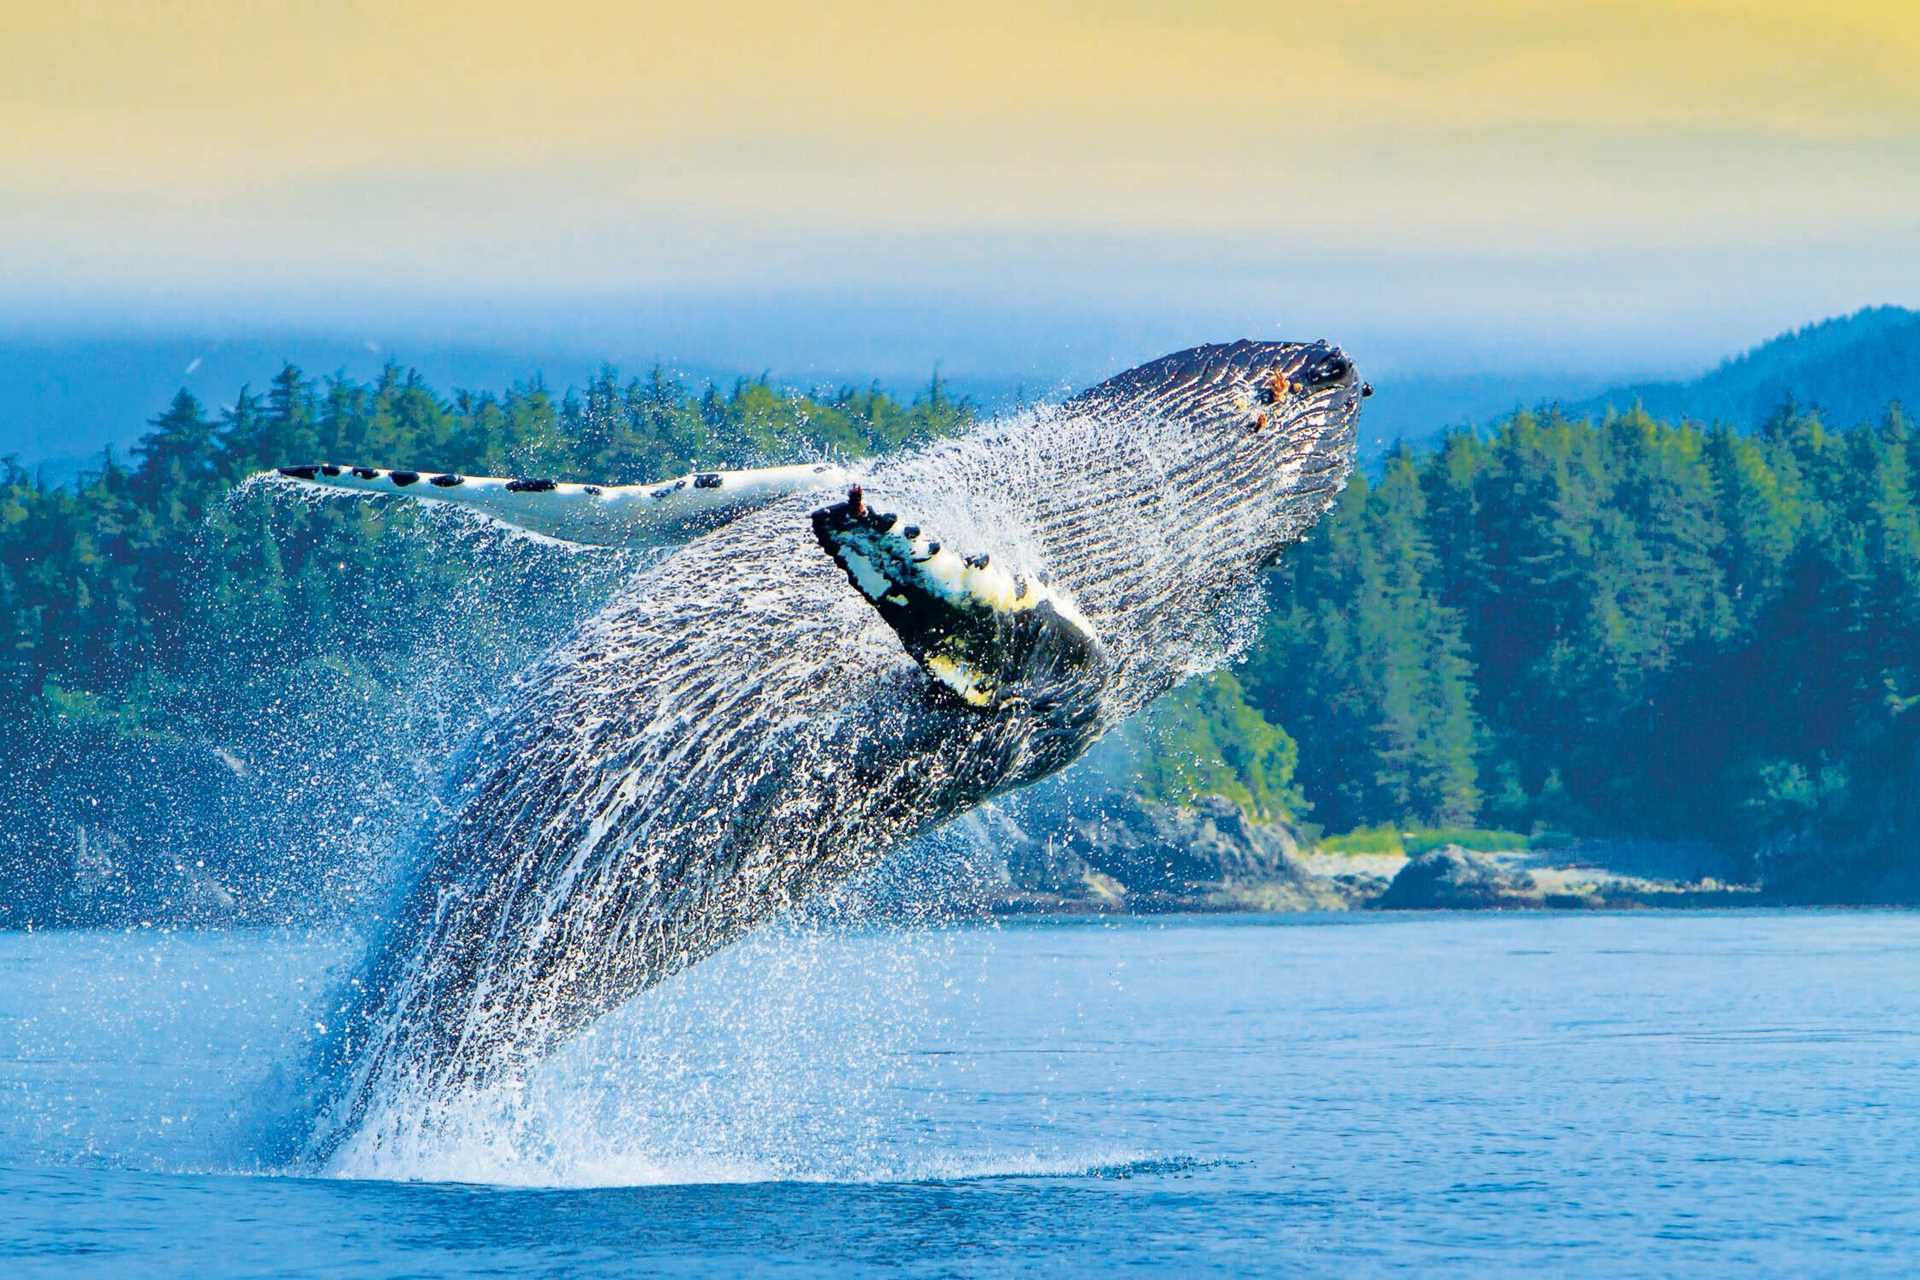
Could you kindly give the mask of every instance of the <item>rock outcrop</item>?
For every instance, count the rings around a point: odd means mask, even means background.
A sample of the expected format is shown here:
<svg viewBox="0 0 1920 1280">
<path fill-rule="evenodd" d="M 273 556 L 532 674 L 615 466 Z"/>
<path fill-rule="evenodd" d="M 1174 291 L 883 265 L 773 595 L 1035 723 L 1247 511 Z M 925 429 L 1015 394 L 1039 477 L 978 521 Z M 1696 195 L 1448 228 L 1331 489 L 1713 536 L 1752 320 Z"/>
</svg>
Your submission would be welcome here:
<svg viewBox="0 0 1920 1280">
<path fill-rule="evenodd" d="M 1003 910 L 1339 910 L 1353 904 L 1338 886 L 1308 871 L 1298 860 L 1298 839 L 1285 824 L 1251 822 L 1233 803 L 1209 796 L 1183 807 L 1145 803 L 1128 794 L 1114 792 L 1092 809 L 1048 810 L 1018 818 L 1000 806 L 987 805 L 956 824 L 953 833 L 968 843 L 1001 881 L 994 905 Z"/>
<path fill-rule="evenodd" d="M 1413 857 L 1402 867 L 1385 891 L 1369 905 L 1383 909 L 1473 909 L 1535 907 L 1543 905 L 1543 896 L 1530 871 L 1505 867 L 1492 858 L 1451 845 Z"/>
</svg>

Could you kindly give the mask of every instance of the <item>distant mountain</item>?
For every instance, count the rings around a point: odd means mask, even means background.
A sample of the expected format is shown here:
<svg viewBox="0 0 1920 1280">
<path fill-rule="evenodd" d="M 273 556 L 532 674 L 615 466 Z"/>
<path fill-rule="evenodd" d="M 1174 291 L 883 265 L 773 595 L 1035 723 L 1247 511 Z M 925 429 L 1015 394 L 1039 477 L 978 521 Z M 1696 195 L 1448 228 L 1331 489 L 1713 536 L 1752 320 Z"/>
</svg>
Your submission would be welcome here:
<svg viewBox="0 0 1920 1280">
<path fill-rule="evenodd" d="M 557 393 L 584 382 L 598 369 L 599 357 L 579 350 L 513 350 L 417 343 L 404 346 L 341 337 L 300 333 L 217 339 L 182 336 L 100 336 L 41 339 L 0 332 L 0 456 L 15 454 L 51 482 L 62 483 L 97 464 L 101 449 L 110 445 L 124 454 L 181 387 L 190 390 L 213 410 L 229 404 L 244 384 L 259 390 L 288 360 L 318 378 L 340 371 L 355 379 L 371 379 L 388 360 L 419 369 L 428 384 L 440 389 L 500 390 L 540 375 Z M 1608 379 L 1521 370 L 1492 373 L 1388 374 L 1373 378 L 1379 393 L 1369 402 L 1361 424 L 1363 456 L 1377 459 L 1397 440 L 1429 437 L 1444 427 L 1489 420 L 1547 398 L 1592 394 Z M 1070 390 L 1066 381 L 1046 383 L 1007 377 L 964 376 L 946 381 L 951 394 L 968 396 L 990 411 Z M 674 372 L 692 384 L 758 375 L 762 370 L 674 363 Z M 654 358 L 642 352 L 614 360 L 623 373 L 643 374 Z M 924 381 L 902 386 L 886 379 L 889 391 L 909 397 L 923 389 Z M 811 387 L 810 376 L 785 378 L 775 369 L 774 381 Z M 870 378 L 853 369 L 845 375 L 863 384 Z"/>
<path fill-rule="evenodd" d="M 418 367 L 433 386 L 497 390 L 528 379 L 544 366 L 541 361 L 496 351 L 452 350 L 389 353 L 379 343 L 297 335 L 234 339 L 128 336 L 32 338 L 0 335 L 0 456 L 17 453 L 28 466 L 45 468 L 48 479 L 65 480 L 81 467 L 91 467 L 108 445 L 124 454 L 181 387 L 191 391 L 213 410 L 231 403 L 244 384 L 259 390 L 289 360 L 316 377 L 340 371 L 357 378 L 371 378 L 389 358 Z M 594 372 L 589 357 L 545 363 L 557 387 Z"/>
<path fill-rule="evenodd" d="M 1588 399 L 1563 402 L 1563 407 L 1575 415 L 1598 415 L 1640 404 L 1656 418 L 1722 422 L 1747 429 L 1758 425 L 1787 402 L 1819 409 L 1830 423 L 1841 426 L 1879 419 L 1892 400 L 1920 410 L 1920 313 L 1897 306 L 1879 306 L 1813 324 L 1768 341 L 1691 381 L 1643 383 L 1618 387 Z"/>
<path fill-rule="evenodd" d="M 1359 451 L 1363 464 L 1382 459 L 1398 441 L 1417 442 L 1437 435 L 1446 428 L 1494 422 L 1523 408 L 1547 401 L 1589 395 L 1607 383 L 1608 379 L 1547 372 L 1453 374 L 1389 373 L 1372 378 L 1376 394 L 1367 401 L 1359 422 Z"/>
<path fill-rule="evenodd" d="M 373 378 L 387 361 L 418 370 L 428 384 L 446 393 L 459 389 L 497 392 L 541 377 L 556 394 L 588 382 L 604 357 L 581 349 L 511 350 L 418 343 L 402 347 L 373 341 L 305 334 L 216 339 L 177 336 L 27 337 L 0 331 L 0 457 L 15 455 L 51 482 L 62 483 L 95 466 L 102 449 L 111 446 L 124 455 L 181 387 L 191 391 L 216 415 L 247 384 L 259 393 L 286 361 L 316 378 L 338 373 L 362 380 Z M 943 379 L 949 393 L 991 407 L 1006 403 L 1017 390 L 1012 384 L 983 378 Z M 759 376 L 763 370 L 669 361 L 668 368 L 692 386 Z M 646 351 L 620 352 L 613 362 L 624 375 L 643 375 L 657 358 Z M 805 388 L 839 383 L 831 372 L 788 378 L 773 370 L 773 381 Z M 922 381 L 887 388 L 910 399 L 927 385 Z M 848 375 L 863 385 L 870 379 L 854 371 Z"/>
<path fill-rule="evenodd" d="M 418 369 L 429 384 L 442 389 L 499 390 L 541 375 L 556 392 L 586 382 L 602 357 L 581 348 L 506 350 L 416 342 L 403 347 L 335 335 L 291 334 L 215 339 L 180 336 L 33 337 L 12 324 L 0 329 L 0 456 L 15 455 L 56 483 L 94 466 L 103 447 L 127 451 L 180 387 L 188 388 L 213 410 L 230 403 L 243 384 L 260 390 L 286 360 L 319 377 L 336 372 L 369 379 L 389 360 Z M 1655 416 L 1756 425 L 1788 399 L 1821 409 L 1838 426 L 1879 417 L 1892 399 L 1920 409 L 1920 312 L 1886 305 L 1825 321 L 1773 339 L 1691 381 L 1649 382 L 1605 388 L 1609 379 L 1521 368 L 1471 373 L 1411 370 L 1374 376 L 1377 392 L 1361 418 L 1361 457 L 1376 461 L 1397 440 L 1420 441 L 1450 426 L 1490 423 L 1524 406 L 1556 401 L 1575 414 L 1597 414 L 1642 403 Z M 949 389 L 991 410 L 1041 394 L 1059 395 L 1067 386 L 978 376 L 948 380 Z M 758 375 L 761 370 L 673 363 L 672 369 L 691 384 Z M 618 353 L 615 362 L 625 374 L 643 374 L 654 358 L 639 351 Z M 804 386 L 837 381 L 830 372 L 784 379 L 775 369 L 774 380 Z M 917 382 L 888 388 L 910 397 L 925 385 Z"/>
</svg>

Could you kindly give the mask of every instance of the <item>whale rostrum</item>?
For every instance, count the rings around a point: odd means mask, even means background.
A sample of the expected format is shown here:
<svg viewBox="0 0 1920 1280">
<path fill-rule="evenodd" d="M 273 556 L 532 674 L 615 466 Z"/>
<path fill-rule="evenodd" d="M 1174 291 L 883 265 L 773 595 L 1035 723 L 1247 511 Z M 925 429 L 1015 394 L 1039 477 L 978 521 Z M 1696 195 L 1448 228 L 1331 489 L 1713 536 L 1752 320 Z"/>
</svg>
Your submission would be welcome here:
<svg viewBox="0 0 1920 1280">
<path fill-rule="evenodd" d="M 1057 771 L 1162 692 L 1231 656 L 1265 569 L 1331 505 L 1351 470 L 1361 385 L 1338 347 L 1246 341 L 1185 350 L 1119 375 L 1063 403 L 875 461 L 706 472 L 630 487 L 498 479 L 422 469 L 429 482 L 400 485 L 391 471 L 331 465 L 285 469 L 290 484 L 452 502 L 545 536 L 663 548 L 605 607 L 523 676 L 452 779 L 452 818 L 421 834 L 416 877 L 333 1015 L 308 1079 L 314 1115 L 295 1144 L 311 1164 L 431 1118 L 465 1092 L 516 1078 L 541 1056 L 634 996 L 983 801 Z"/>
</svg>

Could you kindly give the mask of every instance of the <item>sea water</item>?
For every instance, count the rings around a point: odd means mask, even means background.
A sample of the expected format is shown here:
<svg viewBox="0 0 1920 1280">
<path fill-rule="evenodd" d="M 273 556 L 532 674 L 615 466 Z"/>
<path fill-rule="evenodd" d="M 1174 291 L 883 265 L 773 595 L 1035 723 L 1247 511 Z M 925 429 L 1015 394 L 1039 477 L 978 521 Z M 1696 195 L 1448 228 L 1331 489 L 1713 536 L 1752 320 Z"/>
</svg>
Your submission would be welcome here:
<svg viewBox="0 0 1920 1280">
<path fill-rule="evenodd" d="M 354 965 L 351 940 L 325 931 L 0 935 L 0 1275 L 324 1276 L 769 1273 L 1082 1274 L 1153 1265 L 1189 1274 L 1911 1274 L 1920 1241 L 1920 915 L 1857 912 L 1645 914 L 1171 918 L 767 931 L 641 998 L 533 1075 L 480 1100 L 444 1133 L 370 1133 L 321 1177 L 258 1168 L 255 1145 L 286 1069 L 326 1017 L 328 987 Z"/>
</svg>

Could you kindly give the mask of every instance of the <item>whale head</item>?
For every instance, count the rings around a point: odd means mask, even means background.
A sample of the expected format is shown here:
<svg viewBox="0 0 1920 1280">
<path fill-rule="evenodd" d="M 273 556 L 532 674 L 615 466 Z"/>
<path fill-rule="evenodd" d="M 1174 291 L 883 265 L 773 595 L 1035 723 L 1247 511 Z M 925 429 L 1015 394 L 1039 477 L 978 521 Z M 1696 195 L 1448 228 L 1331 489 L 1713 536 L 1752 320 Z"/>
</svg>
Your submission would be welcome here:
<svg viewBox="0 0 1920 1280">
<path fill-rule="evenodd" d="M 1140 434 L 1165 455 L 1164 477 L 1172 492 L 1241 506 L 1274 503 L 1291 509 L 1303 489 L 1318 491 L 1316 478 L 1333 471 L 1335 493 L 1351 465 L 1356 416 L 1371 387 L 1359 380 L 1355 364 L 1340 347 L 1324 342 L 1242 342 L 1211 344 L 1172 354 L 1117 375 L 1067 402 L 1066 411 L 1084 413 L 1122 431 Z"/>
<path fill-rule="evenodd" d="M 869 478 L 877 506 L 867 510 L 865 489 L 850 489 L 848 501 L 814 512 L 815 538 L 842 562 L 857 589 L 877 608 L 914 613 L 916 594 L 900 584 L 929 564 L 967 583 L 967 568 L 1004 571 L 1013 602 L 1046 599 L 1102 652 L 1102 718 L 1112 724 L 1188 676 L 1217 665 L 1244 643 L 1260 593 L 1247 589 L 1334 501 L 1353 467 L 1356 416 L 1367 389 L 1346 353 L 1327 343 L 1242 341 L 1184 350 L 1126 371 L 1059 404 L 884 463 Z M 901 540 L 899 573 L 880 573 L 876 538 Z M 951 633 L 943 614 L 929 634 L 945 644 Z M 1018 583 L 1029 576 L 1041 591 L 1023 594 Z"/>
<path fill-rule="evenodd" d="M 1238 642 L 1222 640 L 1222 620 L 1287 546 L 1299 540 L 1339 494 L 1352 470 L 1360 403 L 1370 392 L 1347 353 L 1328 343 L 1242 341 L 1196 347 L 1138 366 L 1084 392 L 1060 406 L 1065 419 L 1084 425 L 1093 466 L 1108 478 L 1090 489 L 1098 505 L 1054 522 L 1052 560 L 1102 635 L 1110 638 L 1121 676 L 1114 685 L 1124 711 L 1192 673 L 1216 664 Z"/>
</svg>

